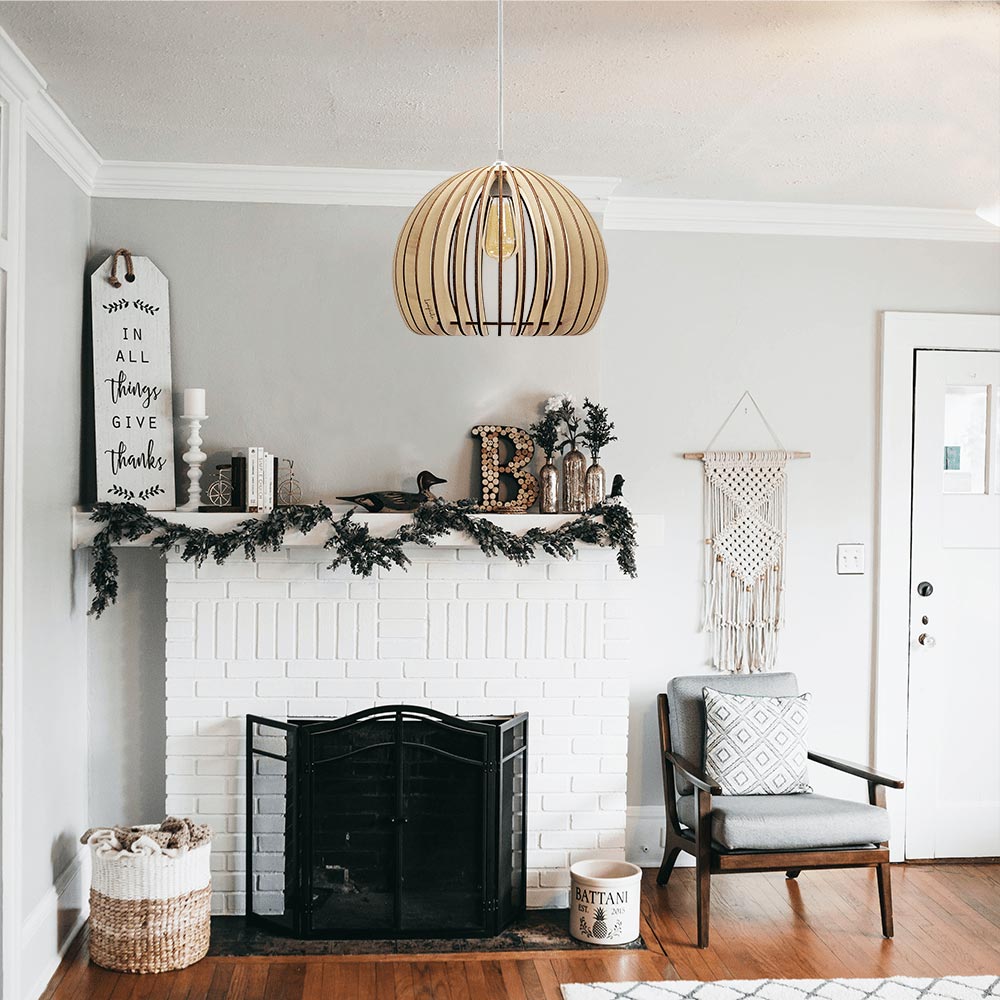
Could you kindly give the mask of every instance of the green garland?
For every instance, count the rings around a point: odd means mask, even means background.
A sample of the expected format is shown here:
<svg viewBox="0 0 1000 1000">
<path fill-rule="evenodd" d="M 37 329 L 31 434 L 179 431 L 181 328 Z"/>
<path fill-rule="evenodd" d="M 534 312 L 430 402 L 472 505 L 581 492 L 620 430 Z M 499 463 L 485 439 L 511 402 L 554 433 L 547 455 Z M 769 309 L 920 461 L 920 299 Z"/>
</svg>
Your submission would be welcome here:
<svg viewBox="0 0 1000 1000">
<path fill-rule="evenodd" d="M 451 531 L 471 537 L 486 556 L 501 555 L 523 566 L 540 550 L 553 556 L 571 559 L 579 542 L 615 547 L 619 567 L 627 576 L 636 577 L 636 535 L 634 518 L 624 504 L 606 503 L 555 529 L 533 528 L 518 536 L 485 517 L 475 516 L 473 501 L 451 502 L 438 500 L 423 504 L 412 514 L 412 521 L 385 538 L 371 534 L 368 525 L 356 521 L 352 510 L 338 517 L 324 504 L 277 507 L 261 519 L 253 518 L 242 521 L 230 531 L 220 533 L 164 520 L 135 503 L 96 503 L 90 519 L 103 525 L 94 538 L 90 579 L 94 592 L 89 613 L 99 617 L 118 597 L 118 560 L 113 547 L 152 534 L 151 546 L 163 552 L 180 545 L 182 559 L 200 564 L 210 557 L 220 564 L 240 548 L 247 559 L 255 559 L 258 550 L 278 551 L 289 529 L 305 534 L 327 522 L 332 531 L 324 546 L 335 554 L 330 569 L 347 563 L 354 574 L 367 577 L 378 567 L 405 566 L 411 561 L 402 549 L 405 544 L 432 546 Z"/>
</svg>

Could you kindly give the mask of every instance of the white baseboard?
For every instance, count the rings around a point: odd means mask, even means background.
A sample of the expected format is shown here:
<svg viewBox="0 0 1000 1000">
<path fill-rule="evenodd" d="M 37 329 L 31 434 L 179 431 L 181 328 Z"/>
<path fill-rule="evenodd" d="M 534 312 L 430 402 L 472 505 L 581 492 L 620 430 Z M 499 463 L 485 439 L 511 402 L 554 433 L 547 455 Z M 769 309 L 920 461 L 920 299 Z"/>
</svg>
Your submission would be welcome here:
<svg viewBox="0 0 1000 1000">
<path fill-rule="evenodd" d="M 25 919 L 21 931 L 20 968 L 16 970 L 17 1000 L 38 1000 L 56 971 L 68 947 L 88 916 L 89 854 L 86 848 L 81 847 L 80 851 Z"/>
<path fill-rule="evenodd" d="M 641 867 L 659 867 L 662 861 L 665 839 L 666 818 L 663 805 L 628 807 L 626 814 L 626 856 L 627 860 Z M 677 867 L 693 866 L 695 860 L 692 856 L 682 853 L 678 858 L 676 863 Z"/>
</svg>

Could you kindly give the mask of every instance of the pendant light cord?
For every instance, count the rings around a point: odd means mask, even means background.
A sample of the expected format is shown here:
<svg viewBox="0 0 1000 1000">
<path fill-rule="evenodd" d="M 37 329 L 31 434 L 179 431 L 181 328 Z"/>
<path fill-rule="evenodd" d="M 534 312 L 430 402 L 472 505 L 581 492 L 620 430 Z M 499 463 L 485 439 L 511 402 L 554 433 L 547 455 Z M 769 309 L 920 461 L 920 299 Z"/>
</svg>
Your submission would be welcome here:
<svg viewBox="0 0 1000 1000">
<path fill-rule="evenodd" d="M 503 77 L 503 0 L 497 0 L 497 59 L 498 71 L 497 80 L 498 90 L 497 94 L 498 104 L 497 143 L 497 159 L 502 162 L 504 158 L 503 150 L 504 140 L 504 110 Z"/>
</svg>

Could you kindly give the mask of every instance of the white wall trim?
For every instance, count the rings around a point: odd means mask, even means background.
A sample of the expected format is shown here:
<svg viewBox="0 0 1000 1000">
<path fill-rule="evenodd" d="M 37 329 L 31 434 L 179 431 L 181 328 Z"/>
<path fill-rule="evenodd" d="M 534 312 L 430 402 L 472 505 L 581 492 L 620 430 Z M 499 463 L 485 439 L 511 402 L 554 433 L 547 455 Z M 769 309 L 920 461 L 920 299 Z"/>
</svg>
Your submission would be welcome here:
<svg viewBox="0 0 1000 1000">
<path fill-rule="evenodd" d="M 632 197 L 615 194 L 620 177 L 559 177 L 593 213 L 604 215 L 604 230 L 655 231 L 942 240 L 1000 243 L 1000 230 L 967 211 L 899 207 Z M 106 161 L 98 169 L 92 194 L 96 197 L 231 202 L 412 207 L 424 193 L 449 176 L 448 172 L 177 163 Z"/>
<path fill-rule="evenodd" d="M 101 162 L 101 157 L 70 121 L 46 91 L 42 89 L 26 107 L 26 124 L 28 133 L 86 195 L 92 196 L 94 185 Z"/>
<path fill-rule="evenodd" d="M 905 779 L 907 770 L 908 683 L 910 635 L 910 586 L 912 439 L 915 351 L 919 349 L 1000 350 L 1000 316 L 959 314 L 888 312 L 882 314 L 880 341 L 881 379 L 878 455 L 879 470 L 875 583 L 875 658 L 876 662 L 874 759 L 877 767 Z M 887 797 L 893 831 L 892 860 L 904 860 L 906 801 L 904 792 Z"/>
<path fill-rule="evenodd" d="M 14 90 L 20 100 L 31 100 L 37 92 L 45 89 L 47 83 L 2 27 L 0 27 L 0 74 L 7 85 Z"/>
<path fill-rule="evenodd" d="M 19 1000 L 36 1000 L 42 995 L 71 943 L 88 916 L 89 854 L 87 848 L 81 847 L 77 854 L 25 919 L 22 929 L 24 971 L 31 978 L 26 989 L 22 984 Z"/>
<path fill-rule="evenodd" d="M 1000 243 L 1000 230 L 979 218 L 971 211 L 887 206 L 694 199 L 645 198 L 616 195 L 604 216 L 605 230 L 623 230 L 809 236 L 942 240 Z"/>
<path fill-rule="evenodd" d="M 253 165 L 106 161 L 98 169 L 93 192 L 96 197 L 295 204 L 412 207 L 431 189 L 456 171 L 397 170 Z M 559 177 L 595 214 L 605 211 L 612 192 L 621 180 L 615 177 Z"/>
<path fill-rule="evenodd" d="M 97 152 L 76 128 L 47 92 L 47 83 L 5 31 L 0 27 L 0 74 L 9 86 L 16 91 L 22 103 L 25 129 L 80 188 L 87 196 L 91 195 L 101 159 Z"/>
<path fill-rule="evenodd" d="M 0 754 L 0 815 L 0 924 L 0 994 L 5 999 L 19 997 L 22 935 L 21 852 L 23 784 L 20 713 L 23 660 L 23 481 L 24 337 L 25 315 L 24 290 L 24 210 L 26 190 L 24 104 L 36 94 L 39 79 L 17 52 L 6 47 L 7 38 L 0 29 L 0 102 L 3 106 L 3 141 L 6 159 L 5 189 L 1 194 L 8 210 L 2 267 L 6 273 L 2 386 L 2 465 L 0 475 L 3 556 L 0 613 L 0 703 L 2 707 Z"/>
</svg>

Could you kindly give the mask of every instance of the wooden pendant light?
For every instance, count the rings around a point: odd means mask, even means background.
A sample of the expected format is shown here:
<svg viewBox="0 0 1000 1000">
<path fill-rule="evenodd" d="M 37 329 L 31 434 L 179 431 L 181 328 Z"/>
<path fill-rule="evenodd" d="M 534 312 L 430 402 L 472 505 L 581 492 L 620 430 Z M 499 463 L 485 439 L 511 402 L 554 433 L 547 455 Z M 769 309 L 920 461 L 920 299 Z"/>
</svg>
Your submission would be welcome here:
<svg viewBox="0 0 1000 1000">
<path fill-rule="evenodd" d="M 590 212 L 564 185 L 541 173 L 499 162 L 455 175 L 426 194 L 407 219 L 397 243 L 394 264 L 395 295 L 404 320 L 413 332 L 423 335 L 453 335 L 570 336 L 586 333 L 595 324 L 604 302 L 607 285 L 607 257 L 602 237 Z"/>
<path fill-rule="evenodd" d="M 607 257 L 602 237 L 592 216 L 576 196 L 556 180 L 532 170 L 508 166 L 503 157 L 503 0 L 497 0 L 497 159 L 493 164 L 454 175 L 426 194 L 409 216 L 398 239 L 394 261 L 394 291 L 403 319 L 415 334 L 438 336 L 571 336 L 586 333 L 596 323 L 605 299 L 607 284 Z"/>
</svg>

